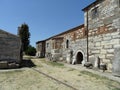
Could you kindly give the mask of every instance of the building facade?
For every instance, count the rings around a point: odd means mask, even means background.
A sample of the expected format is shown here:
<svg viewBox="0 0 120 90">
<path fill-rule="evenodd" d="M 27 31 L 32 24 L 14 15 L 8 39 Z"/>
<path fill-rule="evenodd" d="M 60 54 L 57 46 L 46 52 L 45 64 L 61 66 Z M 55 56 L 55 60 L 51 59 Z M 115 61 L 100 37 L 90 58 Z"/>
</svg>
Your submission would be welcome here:
<svg viewBox="0 0 120 90">
<path fill-rule="evenodd" d="M 120 0 L 97 0 L 90 5 L 83 9 L 85 18 L 85 27 L 89 26 L 88 27 L 88 34 L 89 38 L 88 42 L 89 50 L 89 59 L 95 59 L 99 57 L 103 63 L 104 62 L 107 63 L 108 69 L 112 70 L 112 65 L 114 58 L 114 52 L 115 48 L 116 48 L 120 46 Z"/>
<path fill-rule="evenodd" d="M 93 63 L 94 65 L 100 58 L 100 63 L 106 63 L 108 71 L 112 71 L 114 60 L 115 53 L 115 49 L 120 47 L 120 0 L 97 0 L 91 4 L 83 9 L 85 22 L 84 24 L 71 29 L 52 37 L 48 39 L 46 39 L 46 58 L 53 59 L 54 59 L 54 56 L 58 56 L 57 57 L 57 60 L 66 60 L 66 62 L 74 64 L 80 64 L 85 61 L 85 62 L 88 61 Z M 59 48 L 55 46 L 56 44 L 60 46 L 62 48 Z M 57 38 L 61 38 L 61 41 L 59 41 L 58 40 Z M 59 43 L 54 43 L 53 45 L 53 42 L 55 42 L 58 41 Z M 57 53 L 57 55 L 56 55 L 55 50 Z M 59 56 L 58 54 L 59 52 Z M 94 66 L 96 66 L 95 64 Z"/>
<path fill-rule="evenodd" d="M 46 47 L 45 49 L 46 41 L 44 40 L 42 41 L 40 41 L 36 42 L 36 53 L 37 51 L 36 55 L 37 57 L 41 57 L 41 58 L 45 57 L 45 53 L 46 49 L 45 51 Z"/>
<path fill-rule="evenodd" d="M 21 41 L 19 37 L 15 35 L 14 35 L 2 30 L 0 30 L 0 68 L 7 68 L 12 67 L 19 66 L 20 62 L 21 64 L 22 56 L 22 52 Z"/>
</svg>

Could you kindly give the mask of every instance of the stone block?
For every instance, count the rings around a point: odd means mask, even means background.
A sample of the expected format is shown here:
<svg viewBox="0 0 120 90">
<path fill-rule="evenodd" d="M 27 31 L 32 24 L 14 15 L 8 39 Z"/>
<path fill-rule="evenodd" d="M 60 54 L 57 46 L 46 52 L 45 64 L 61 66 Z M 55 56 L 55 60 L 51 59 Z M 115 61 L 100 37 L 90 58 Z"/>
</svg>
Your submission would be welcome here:
<svg viewBox="0 0 120 90">
<path fill-rule="evenodd" d="M 115 39 L 120 39 L 120 35 L 113 35 L 112 38 Z"/>
<path fill-rule="evenodd" d="M 111 40 L 113 38 L 109 36 L 110 37 L 105 37 L 102 39 L 106 41 L 107 40 Z"/>
<path fill-rule="evenodd" d="M 112 72 L 113 70 L 113 75 L 118 76 L 120 76 L 120 46 L 119 48 L 115 48 L 114 56 L 113 65 L 113 69 Z"/>
<path fill-rule="evenodd" d="M 89 56 L 89 62 L 91 62 L 94 67 L 95 61 L 95 56 L 93 55 L 91 56 Z"/>
<path fill-rule="evenodd" d="M 106 58 L 111 59 L 113 59 L 114 55 L 115 54 L 108 54 L 107 53 Z"/>
<path fill-rule="evenodd" d="M 105 58 L 106 54 L 100 54 L 99 57 L 101 58 Z"/>
<path fill-rule="evenodd" d="M 111 42 L 111 44 L 119 44 L 120 43 L 120 39 L 112 39 Z"/>
<path fill-rule="evenodd" d="M 107 52 L 107 51 L 103 49 L 99 52 L 102 54 L 106 54 Z"/>
<path fill-rule="evenodd" d="M 110 45 L 112 43 L 109 41 L 101 41 L 101 45 Z"/>
<path fill-rule="evenodd" d="M 100 50 L 92 50 L 91 53 L 95 54 L 99 54 L 100 52 Z"/>
<path fill-rule="evenodd" d="M 101 46 L 101 42 L 97 42 L 96 41 L 95 46 Z"/>
<path fill-rule="evenodd" d="M 116 44 L 118 45 L 113 45 L 114 48 L 119 48 L 120 46 L 120 44 Z"/>
<path fill-rule="evenodd" d="M 113 47 L 113 45 L 104 45 L 104 49 L 112 49 Z"/>
<path fill-rule="evenodd" d="M 108 49 L 107 52 L 109 54 L 113 54 L 114 53 L 114 49 Z"/>
<path fill-rule="evenodd" d="M 8 64 L 7 61 L 0 61 L 0 69 L 3 69 L 8 68 Z"/>
</svg>

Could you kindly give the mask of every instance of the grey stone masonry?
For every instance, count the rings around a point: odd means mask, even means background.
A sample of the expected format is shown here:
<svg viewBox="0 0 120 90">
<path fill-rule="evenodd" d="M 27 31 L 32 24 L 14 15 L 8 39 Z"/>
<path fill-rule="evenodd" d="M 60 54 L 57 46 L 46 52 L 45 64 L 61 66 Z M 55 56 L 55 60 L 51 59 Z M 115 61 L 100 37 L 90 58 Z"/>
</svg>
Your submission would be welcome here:
<svg viewBox="0 0 120 90">
<path fill-rule="evenodd" d="M 113 64 L 113 74 L 117 76 L 120 76 L 120 47 L 116 48 L 115 49 L 114 55 L 115 53 Z"/>
<path fill-rule="evenodd" d="M 19 37 L 15 35 L 14 35 L 2 30 L 0 30 L 0 62 L 5 62 L 9 63 L 10 62 L 20 63 L 22 58 L 21 55 L 21 51 L 22 53 L 21 48 L 21 42 Z"/>
<path fill-rule="evenodd" d="M 114 54 L 115 48 L 120 46 L 120 8 L 119 3 L 118 5 L 119 0 L 100 0 L 95 2 L 97 2 L 97 3 L 87 9 L 87 11 L 85 11 L 85 26 L 89 25 L 88 26 L 89 32 L 89 42 L 88 40 L 89 46 L 89 57 L 94 56 L 94 58 L 99 57 L 102 63 L 103 62 L 107 64 L 108 71 L 109 69 L 111 72 L 113 65 L 112 67 L 112 63 L 114 60 Z M 87 17 L 88 19 L 88 25 L 87 22 Z M 88 12 L 88 17 L 87 15 Z"/>
<path fill-rule="evenodd" d="M 107 70 L 111 72 L 113 67 L 114 67 L 113 62 L 117 59 L 113 58 L 115 57 L 115 48 L 116 48 L 120 47 L 120 0 L 96 0 L 96 1 L 89 5 L 83 9 L 84 13 L 84 15 L 85 23 L 74 28 L 70 29 L 67 31 L 63 32 L 48 39 L 46 39 L 46 45 L 45 47 L 46 51 L 45 53 L 47 58 L 49 59 L 53 56 L 58 59 L 59 57 L 69 63 L 76 64 L 82 64 L 82 65 L 87 61 L 91 62 L 93 65 L 94 66 L 97 68 L 97 66 L 102 65 L 103 65 L 107 66 Z M 60 38 L 60 37 L 64 39 L 60 42 L 56 39 L 54 38 Z M 52 53 L 52 51 L 56 51 L 57 50 L 61 52 L 59 53 Z M 98 64 L 97 60 L 98 62 L 99 60 L 99 65 Z"/>
</svg>

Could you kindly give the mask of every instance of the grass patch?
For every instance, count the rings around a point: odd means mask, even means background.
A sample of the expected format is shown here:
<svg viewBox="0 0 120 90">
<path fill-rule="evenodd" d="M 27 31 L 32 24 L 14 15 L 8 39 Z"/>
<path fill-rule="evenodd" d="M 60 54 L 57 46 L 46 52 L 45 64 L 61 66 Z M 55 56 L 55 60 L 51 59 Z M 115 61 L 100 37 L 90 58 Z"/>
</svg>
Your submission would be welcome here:
<svg viewBox="0 0 120 90">
<path fill-rule="evenodd" d="M 108 86 L 109 89 L 110 87 L 110 90 L 120 90 L 120 83 L 116 81 L 108 79 L 107 77 L 96 75 L 98 74 L 94 74 L 90 72 L 86 71 L 82 71 L 79 73 L 87 75 L 96 79 L 97 80 L 99 80 Z"/>
<path fill-rule="evenodd" d="M 72 68 L 67 71 L 72 71 L 76 70 Z"/>
<path fill-rule="evenodd" d="M 65 66 L 64 65 L 64 64 L 56 62 L 48 62 L 48 65 L 56 66 L 61 67 Z"/>
<path fill-rule="evenodd" d="M 48 65 L 60 67 L 64 67 L 64 64 L 62 63 L 50 61 L 45 60 L 45 58 L 40 60 L 42 61 L 42 62 Z"/>
<path fill-rule="evenodd" d="M 83 76 L 80 74 L 78 74 L 78 76 Z"/>
<path fill-rule="evenodd" d="M 110 80 L 108 78 L 100 76 L 96 74 L 90 73 L 92 72 L 84 71 L 79 72 L 86 75 L 87 75 L 91 77 L 93 77 L 97 79 L 103 79 Z"/>
<path fill-rule="evenodd" d="M 115 89 L 111 89 L 114 90 L 120 90 L 120 88 L 113 88 Z"/>
</svg>

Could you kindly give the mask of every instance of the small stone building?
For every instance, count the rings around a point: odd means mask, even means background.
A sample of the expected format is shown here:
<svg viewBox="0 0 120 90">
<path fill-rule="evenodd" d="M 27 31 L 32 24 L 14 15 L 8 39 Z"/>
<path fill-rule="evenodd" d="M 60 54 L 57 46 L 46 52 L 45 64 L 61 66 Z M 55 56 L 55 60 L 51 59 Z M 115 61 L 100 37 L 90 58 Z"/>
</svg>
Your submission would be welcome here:
<svg viewBox="0 0 120 90">
<path fill-rule="evenodd" d="M 45 46 L 45 42 L 46 44 L 45 40 L 41 41 L 36 42 L 36 52 L 37 50 L 36 56 L 41 58 L 45 57 L 45 48 L 46 50 Z"/>
<path fill-rule="evenodd" d="M 74 64 L 80 64 L 83 62 L 89 61 L 90 62 L 94 64 L 96 63 L 96 61 L 100 60 L 100 63 L 105 63 L 107 66 L 107 68 L 110 72 L 115 67 L 113 63 L 114 63 L 115 59 L 115 50 L 120 47 L 120 0 L 96 0 L 96 1 L 89 5 L 83 9 L 84 13 L 84 21 L 85 21 L 83 25 L 80 25 L 76 27 L 54 36 L 48 39 L 46 39 L 46 53 L 45 51 L 46 58 L 52 59 L 56 56 L 55 52 L 56 50 L 57 52 L 57 60 L 66 60 L 66 62 Z M 54 51 L 54 48 L 56 44 L 60 46 L 62 48 L 58 48 L 56 47 Z M 58 41 L 59 39 L 56 38 L 61 38 L 61 41 Z M 53 42 L 58 42 L 57 41 L 60 43 L 55 43 Z M 119 61 L 118 58 L 117 61 Z M 59 52 L 59 56 L 58 54 Z"/>
<path fill-rule="evenodd" d="M 19 37 L 15 35 L 14 35 L 2 30 L 0 30 L 0 68 L 7 68 L 16 67 L 17 66 L 18 67 L 22 59 L 22 55 L 21 42 Z"/>
</svg>

